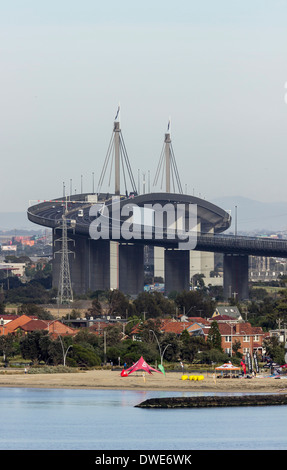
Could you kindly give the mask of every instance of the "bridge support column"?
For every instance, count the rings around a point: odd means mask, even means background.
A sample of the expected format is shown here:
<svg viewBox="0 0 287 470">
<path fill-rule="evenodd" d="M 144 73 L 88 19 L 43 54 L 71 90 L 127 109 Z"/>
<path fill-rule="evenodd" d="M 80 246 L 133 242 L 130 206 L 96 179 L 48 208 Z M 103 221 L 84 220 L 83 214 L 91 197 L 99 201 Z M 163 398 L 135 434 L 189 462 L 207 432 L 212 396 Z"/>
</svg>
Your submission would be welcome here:
<svg viewBox="0 0 287 470">
<path fill-rule="evenodd" d="M 76 235 L 72 235 L 70 238 L 75 240 L 74 249 L 71 245 L 70 249 L 75 252 L 75 256 L 71 255 L 71 260 L 70 267 L 72 287 L 75 293 L 79 294 L 83 294 L 88 291 L 105 290 L 110 288 L 110 244 L 109 240 L 96 240 L 90 239 L 84 236 Z"/>
<path fill-rule="evenodd" d="M 118 252 L 119 260 L 119 290 L 123 292 L 124 294 L 135 295 L 143 291 L 144 285 L 144 245 L 138 244 L 139 245 L 131 244 L 119 244 Z"/>
<path fill-rule="evenodd" d="M 110 287 L 110 240 L 99 240 L 87 239 L 86 262 L 86 282 L 87 290 L 108 290 Z"/>
<path fill-rule="evenodd" d="M 239 300 L 249 299 L 248 278 L 248 255 L 224 254 L 223 271 L 224 269 L 223 275 L 224 295 L 225 299 L 232 298 Z"/>
<path fill-rule="evenodd" d="M 69 254 L 70 269 L 70 273 L 73 292 L 77 294 L 84 294 L 88 291 L 105 290 L 110 288 L 110 244 L 109 240 L 93 240 L 83 236 L 68 233 L 68 238 L 73 241 L 68 243 L 69 250 L 74 253 Z M 53 287 L 58 288 L 60 268 L 61 266 L 61 253 L 55 253 L 61 249 L 61 241 L 57 241 L 61 236 L 61 231 L 59 230 L 53 232 L 54 247 L 53 268 L 52 274 L 53 282 Z"/>
<path fill-rule="evenodd" d="M 168 294 L 173 291 L 181 292 L 183 290 L 189 290 L 190 278 L 189 274 L 190 268 L 190 255 L 189 251 L 173 249 L 166 249 L 165 252 L 165 293 Z"/>
</svg>

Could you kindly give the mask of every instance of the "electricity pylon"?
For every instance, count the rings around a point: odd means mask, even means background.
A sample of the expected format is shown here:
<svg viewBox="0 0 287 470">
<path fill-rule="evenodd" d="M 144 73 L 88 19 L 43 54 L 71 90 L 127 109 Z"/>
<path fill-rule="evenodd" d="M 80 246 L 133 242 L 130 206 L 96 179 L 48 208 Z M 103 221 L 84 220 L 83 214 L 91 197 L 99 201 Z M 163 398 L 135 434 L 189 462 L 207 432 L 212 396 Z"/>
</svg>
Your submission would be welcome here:
<svg viewBox="0 0 287 470">
<path fill-rule="evenodd" d="M 67 224 L 66 211 L 62 217 L 62 223 L 59 227 L 62 232 L 62 237 L 55 241 L 58 241 L 62 243 L 61 249 L 54 254 L 61 254 L 61 259 L 59 280 L 58 287 L 58 304 L 68 304 L 73 302 L 73 293 L 71 281 L 69 259 L 69 254 L 74 253 L 74 252 L 69 250 L 67 243 L 74 240 L 68 239 L 67 232 Z"/>
</svg>

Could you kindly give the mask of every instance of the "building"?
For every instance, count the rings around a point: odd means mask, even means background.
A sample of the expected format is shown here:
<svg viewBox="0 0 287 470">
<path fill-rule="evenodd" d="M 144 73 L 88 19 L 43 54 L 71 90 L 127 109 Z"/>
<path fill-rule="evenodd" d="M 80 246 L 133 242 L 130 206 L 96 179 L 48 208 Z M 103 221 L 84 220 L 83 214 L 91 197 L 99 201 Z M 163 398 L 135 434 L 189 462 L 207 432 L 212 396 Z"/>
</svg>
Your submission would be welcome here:
<svg viewBox="0 0 287 470">
<path fill-rule="evenodd" d="M 221 343 L 223 351 L 231 356 L 232 349 L 236 343 L 240 343 L 241 347 L 237 350 L 245 357 L 247 353 L 253 354 L 256 353 L 260 356 L 262 356 L 264 352 L 263 347 L 263 342 L 265 335 L 261 327 L 252 327 L 249 322 L 239 322 L 235 324 L 229 323 L 220 323 L 218 324 L 221 337 Z"/>
<path fill-rule="evenodd" d="M 221 336 L 221 345 L 224 352 L 229 355 L 234 355 L 232 348 L 237 343 L 241 344 L 238 350 L 243 356 L 244 359 L 249 352 L 252 356 L 256 352 L 260 356 L 264 355 L 263 341 L 266 336 L 261 327 L 252 327 L 249 322 L 235 321 L 230 317 L 226 320 L 221 320 L 218 325 Z M 186 329 L 191 336 L 200 336 L 207 340 L 213 320 L 217 321 L 216 318 L 204 319 L 200 317 L 191 318 L 187 321 L 161 320 L 160 332 L 165 333 L 173 333 L 179 337 Z M 134 340 L 139 340 L 139 329 L 137 324 L 132 331 L 132 336 Z"/>
<path fill-rule="evenodd" d="M 11 273 L 14 275 L 18 277 L 23 277 L 25 272 L 26 264 L 24 263 L 0 263 L 0 270 L 5 271 L 3 272 L 7 273 L 7 278 Z"/>
<path fill-rule="evenodd" d="M 35 331 L 48 331 L 48 333 L 56 338 L 60 335 L 72 335 L 76 334 L 78 330 L 76 330 L 64 324 L 58 320 L 40 320 L 36 317 L 29 316 L 25 315 L 21 315 L 16 317 L 13 314 L 13 318 L 11 321 L 7 320 L 8 315 L 6 315 L 1 318 L 0 329 L 0 335 L 17 334 L 17 333 L 24 334 Z M 4 317 L 6 317 L 4 321 Z"/>
<path fill-rule="evenodd" d="M 243 321 L 243 319 L 239 310 L 238 307 L 234 306 L 219 306 L 217 307 L 216 307 L 215 311 L 212 317 L 213 319 L 217 319 L 220 315 L 223 319 L 226 315 L 227 316 L 234 320 L 239 321 Z"/>
</svg>

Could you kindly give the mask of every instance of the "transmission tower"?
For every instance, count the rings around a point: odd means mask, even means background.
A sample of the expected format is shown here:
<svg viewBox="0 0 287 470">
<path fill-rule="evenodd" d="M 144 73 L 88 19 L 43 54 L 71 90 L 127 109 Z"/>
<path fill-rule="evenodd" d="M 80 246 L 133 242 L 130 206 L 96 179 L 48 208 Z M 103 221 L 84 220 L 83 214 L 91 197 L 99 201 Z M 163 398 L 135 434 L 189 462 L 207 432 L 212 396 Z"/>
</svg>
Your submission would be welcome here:
<svg viewBox="0 0 287 470">
<path fill-rule="evenodd" d="M 70 271 L 69 258 L 69 254 L 74 253 L 68 249 L 68 242 L 72 241 L 74 240 L 68 239 L 67 232 L 67 224 L 66 211 L 62 217 L 62 222 L 59 228 L 62 232 L 62 237 L 55 241 L 58 241 L 62 243 L 60 251 L 55 252 L 55 254 L 61 254 L 61 259 L 59 280 L 58 287 L 58 304 L 68 304 L 73 302 L 73 293 L 72 289 Z"/>
</svg>

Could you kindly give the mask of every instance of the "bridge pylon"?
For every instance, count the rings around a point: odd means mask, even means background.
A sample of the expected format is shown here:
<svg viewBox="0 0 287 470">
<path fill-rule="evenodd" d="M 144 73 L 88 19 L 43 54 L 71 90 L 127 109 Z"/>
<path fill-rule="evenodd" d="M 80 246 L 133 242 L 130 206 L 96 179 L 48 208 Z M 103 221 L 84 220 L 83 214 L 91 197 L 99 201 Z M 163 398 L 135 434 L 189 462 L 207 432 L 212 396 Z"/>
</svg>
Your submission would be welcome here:
<svg viewBox="0 0 287 470">
<path fill-rule="evenodd" d="M 163 181 L 165 177 L 165 191 L 170 194 L 173 185 L 173 193 L 177 190 L 179 194 L 183 194 L 181 183 L 174 153 L 171 138 L 170 121 L 169 119 L 167 130 L 165 134 L 164 141 L 161 153 L 153 184 L 155 187 L 158 183 L 160 175 L 161 177 L 161 190 L 163 186 Z"/>
</svg>

